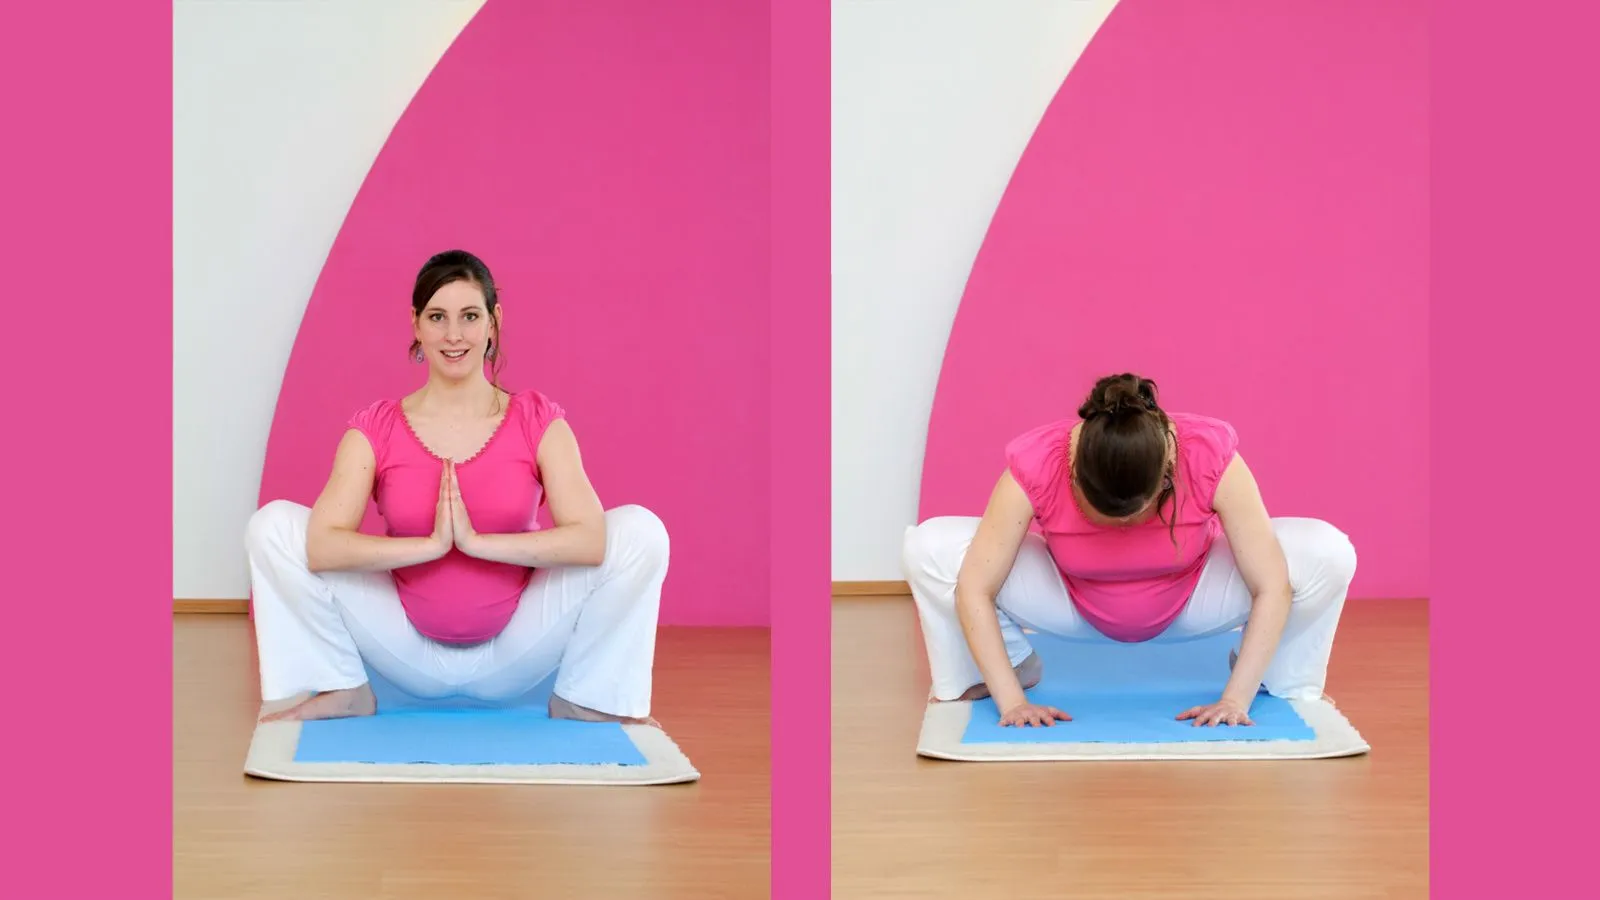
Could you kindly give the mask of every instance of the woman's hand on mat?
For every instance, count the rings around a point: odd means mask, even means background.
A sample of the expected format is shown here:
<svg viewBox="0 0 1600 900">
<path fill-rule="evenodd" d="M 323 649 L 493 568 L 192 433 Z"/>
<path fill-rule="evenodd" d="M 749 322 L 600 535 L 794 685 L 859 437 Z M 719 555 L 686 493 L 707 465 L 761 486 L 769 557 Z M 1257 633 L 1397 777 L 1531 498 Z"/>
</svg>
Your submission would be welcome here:
<svg viewBox="0 0 1600 900">
<path fill-rule="evenodd" d="M 454 545 L 467 555 L 472 555 L 472 548 L 476 541 L 477 535 L 472 526 L 460 492 L 459 484 L 453 461 L 447 461 L 445 465 L 448 482 L 448 495 L 449 509 L 454 538 Z"/>
<path fill-rule="evenodd" d="M 1050 727 L 1057 721 L 1071 721 L 1070 716 L 1055 707 L 1024 702 L 1005 711 L 1000 718 L 1000 725 L 1024 727 L 1041 726 Z"/>
<path fill-rule="evenodd" d="M 452 474 L 450 465 L 442 466 L 439 497 L 437 503 L 435 529 L 430 537 L 435 550 L 441 558 L 455 545 L 456 538 L 452 520 L 451 491 Z"/>
<path fill-rule="evenodd" d="M 1254 722 L 1249 718 L 1247 707 L 1229 699 L 1223 699 L 1211 705 L 1194 707 L 1178 715 L 1177 720 L 1191 720 L 1194 726 L 1235 725 L 1251 726 Z"/>
</svg>

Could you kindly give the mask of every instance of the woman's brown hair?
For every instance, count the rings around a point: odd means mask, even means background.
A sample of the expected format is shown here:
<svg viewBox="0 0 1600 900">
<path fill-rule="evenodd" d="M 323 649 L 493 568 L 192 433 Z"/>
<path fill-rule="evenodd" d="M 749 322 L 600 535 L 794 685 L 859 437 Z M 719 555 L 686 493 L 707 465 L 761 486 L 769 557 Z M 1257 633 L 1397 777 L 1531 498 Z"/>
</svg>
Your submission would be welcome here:
<svg viewBox="0 0 1600 900">
<path fill-rule="evenodd" d="M 1158 517 L 1169 500 L 1177 504 L 1173 469 L 1168 454 L 1172 432 L 1171 420 L 1158 404 L 1156 383 L 1134 374 L 1124 373 L 1099 379 L 1077 412 L 1081 419 L 1076 456 L 1072 465 L 1073 479 L 1082 496 L 1095 511 L 1110 518 L 1123 518 L 1136 514 L 1154 498 Z M 1176 515 L 1167 523 L 1175 544 Z"/>
</svg>

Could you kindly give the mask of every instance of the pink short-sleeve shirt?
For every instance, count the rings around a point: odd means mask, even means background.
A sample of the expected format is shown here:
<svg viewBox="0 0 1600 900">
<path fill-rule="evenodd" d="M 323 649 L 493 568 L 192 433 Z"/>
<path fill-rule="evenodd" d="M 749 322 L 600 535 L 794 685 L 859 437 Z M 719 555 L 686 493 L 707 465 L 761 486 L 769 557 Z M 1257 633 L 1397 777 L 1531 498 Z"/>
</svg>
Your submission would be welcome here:
<svg viewBox="0 0 1600 900">
<path fill-rule="evenodd" d="M 1070 482 L 1070 439 L 1077 418 L 1042 425 L 1013 439 L 1006 447 L 1007 468 L 1032 502 L 1036 521 L 1076 608 L 1095 628 L 1112 639 L 1128 642 L 1145 641 L 1163 632 L 1180 614 L 1199 580 L 1208 553 L 1223 527 L 1212 505 L 1219 482 L 1237 452 L 1238 435 L 1228 422 L 1192 414 L 1169 413 L 1177 436 L 1176 497 L 1162 508 L 1163 515 L 1129 528 L 1102 527 L 1088 521 L 1078 507 Z"/>
<path fill-rule="evenodd" d="M 403 609 L 418 631 L 431 639 L 451 643 L 474 643 L 493 637 L 508 624 L 533 573 L 530 568 L 472 558 L 453 548 L 444 558 L 392 571 Z M 455 465 L 460 490 L 474 529 L 481 533 L 516 533 L 534 530 L 544 495 L 537 457 L 540 441 L 550 424 L 565 415 L 559 404 L 532 390 L 513 394 L 504 419 L 478 454 Z M 414 435 L 398 400 L 381 400 L 356 413 L 348 424 L 368 438 L 376 459 L 373 499 L 391 537 L 425 537 L 433 532 L 443 463 Z"/>
</svg>

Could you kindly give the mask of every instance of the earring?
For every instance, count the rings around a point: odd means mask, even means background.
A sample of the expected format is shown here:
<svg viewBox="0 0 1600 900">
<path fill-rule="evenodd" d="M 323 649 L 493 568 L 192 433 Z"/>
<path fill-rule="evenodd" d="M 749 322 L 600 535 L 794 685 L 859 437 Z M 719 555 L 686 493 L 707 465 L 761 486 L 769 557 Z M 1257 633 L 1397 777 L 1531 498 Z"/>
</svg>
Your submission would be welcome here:
<svg viewBox="0 0 1600 900">
<path fill-rule="evenodd" d="M 491 339 L 486 346 L 486 357 L 492 361 L 497 356 L 497 350 L 494 343 Z"/>
<path fill-rule="evenodd" d="M 415 363 L 420 364 L 425 361 L 425 357 L 421 347 L 417 347 L 412 354 L 412 358 Z"/>
</svg>

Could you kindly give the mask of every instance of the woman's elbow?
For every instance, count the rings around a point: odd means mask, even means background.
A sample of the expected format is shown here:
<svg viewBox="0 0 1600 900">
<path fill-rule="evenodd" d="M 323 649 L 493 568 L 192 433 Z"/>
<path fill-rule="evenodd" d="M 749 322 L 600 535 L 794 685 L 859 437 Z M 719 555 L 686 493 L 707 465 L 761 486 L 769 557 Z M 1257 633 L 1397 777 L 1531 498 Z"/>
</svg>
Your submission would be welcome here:
<svg viewBox="0 0 1600 900">
<path fill-rule="evenodd" d="M 1265 605 L 1286 610 L 1292 605 L 1293 597 L 1293 588 L 1291 583 L 1286 577 L 1281 580 L 1273 579 L 1252 591 L 1252 601 L 1254 605 Z"/>
<path fill-rule="evenodd" d="M 306 557 L 309 571 L 315 574 L 319 574 L 331 571 L 335 568 L 334 562 L 329 557 L 326 535 L 314 530 L 308 533 L 306 541 Z"/>
<path fill-rule="evenodd" d="M 608 543 L 606 524 L 603 519 L 589 526 L 586 544 L 587 553 L 585 562 L 589 565 L 598 566 L 604 563 L 607 557 Z"/>
<path fill-rule="evenodd" d="M 954 592 L 955 604 L 958 616 L 965 616 L 975 612 L 986 611 L 994 606 L 994 592 L 989 590 L 987 586 L 974 580 L 971 576 L 958 577 Z"/>
</svg>

